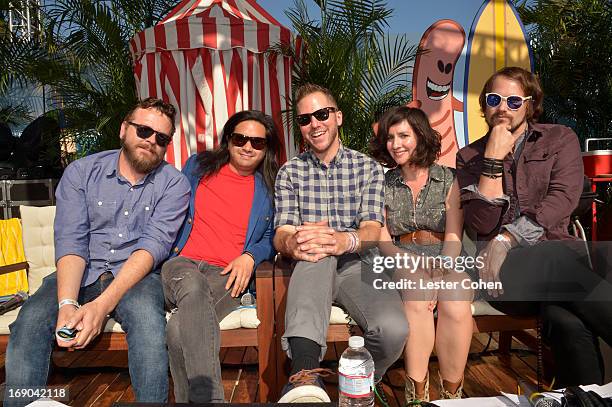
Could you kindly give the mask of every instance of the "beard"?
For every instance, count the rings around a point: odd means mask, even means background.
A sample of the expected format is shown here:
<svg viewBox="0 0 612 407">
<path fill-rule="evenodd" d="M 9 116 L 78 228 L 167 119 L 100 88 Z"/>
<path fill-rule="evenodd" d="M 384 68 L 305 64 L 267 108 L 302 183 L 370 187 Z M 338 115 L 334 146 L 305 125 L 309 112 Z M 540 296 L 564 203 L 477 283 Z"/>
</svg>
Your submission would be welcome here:
<svg viewBox="0 0 612 407">
<path fill-rule="evenodd" d="M 494 126 L 499 124 L 505 122 L 509 124 L 509 130 L 513 135 L 518 128 L 519 128 L 525 123 L 526 119 L 517 123 L 513 122 L 511 117 L 506 116 L 498 114 L 495 114 L 489 118 L 485 118 L 490 131 Z"/>
<path fill-rule="evenodd" d="M 137 150 L 137 146 L 130 145 L 125 142 L 125 137 L 120 138 L 120 143 L 126 158 L 132 167 L 138 172 L 142 174 L 147 174 L 157 168 L 163 159 L 164 152 L 160 153 L 153 147 L 149 148 L 142 146 L 142 148 L 146 148 L 153 156 L 152 158 L 148 158 L 142 154 L 138 154 Z"/>
</svg>

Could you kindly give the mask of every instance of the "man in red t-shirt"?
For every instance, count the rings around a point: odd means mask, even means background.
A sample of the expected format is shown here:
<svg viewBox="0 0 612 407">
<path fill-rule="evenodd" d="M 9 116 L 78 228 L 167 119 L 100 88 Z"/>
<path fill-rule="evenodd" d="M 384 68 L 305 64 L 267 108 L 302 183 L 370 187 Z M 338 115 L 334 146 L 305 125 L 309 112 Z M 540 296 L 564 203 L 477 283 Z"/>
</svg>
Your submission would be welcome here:
<svg viewBox="0 0 612 407">
<path fill-rule="evenodd" d="M 166 329 L 171 373 L 173 377 L 175 400 L 180 403 L 196 402 L 203 403 L 224 401 L 219 358 L 220 342 L 219 322 L 240 304 L 240 296 L 247 287 L 256 266 L 274 254 L 272 243 L 272 196 L 278 164 L 276 159 L 279 148 L 277 133 L 271 118 L 259 111 L 243 111 L 232 116 L 224 126 L 221 144 L 216 150 L 192 156 L 187 162 L 183 171 L 190 181 L 192 192 L 189 211 L 173 250 L 174 257 L 161 268 L 165 300 L 172 313 Z"/>
</svg>

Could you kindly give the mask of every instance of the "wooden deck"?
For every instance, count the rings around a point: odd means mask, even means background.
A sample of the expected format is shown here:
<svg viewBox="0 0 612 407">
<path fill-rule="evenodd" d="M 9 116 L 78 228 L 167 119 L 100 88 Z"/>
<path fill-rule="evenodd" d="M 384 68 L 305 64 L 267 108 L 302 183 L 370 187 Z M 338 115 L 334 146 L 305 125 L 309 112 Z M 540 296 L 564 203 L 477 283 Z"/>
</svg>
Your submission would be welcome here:
<svg viewBox="0 0 612 407">
<path fill-rule="evenodd" d="M 49 385 L 62 386 L 68 389 L 70 400 L 67 404 L 78 406 L 110 406 L 115 401 L 128 402 L 134 401 L 134 395 L 127 368 L 127 351 L 106 352 L 90 351 L 77 352 L 56 352 L 54 358 L 55 369 L 52 374 Z M 518 376 L 535 383 L 536 379 L 536 355 L 519 342 L 514 342 L 512 351 L 508 356 L 497 352 L 497 336 L 494 334 L 487 352 L 482 352 L 489 339 L 489 334 L 474 334 L 471 346 L 471 352 L 466 371 L 464 388 L 466 397 L 477 397 L 498 395 L 500 391 L 516 393 Z M 222 360 L 222 375 L 226 399 L 236 403 L 249 403 L 257 400 L 257 349 L 252 347 L 223 349 L 221 354 Z M 385 392 L 392 406 L 403 406 L 403 379 L 404 371 L 400 360 L 387 374 L 384 381 Z M 338 358 L 346 346 L 346 343 L 336 343 L 336 347 L 330 345 L 325 363 L 334 368 Z M 431 394 L 432 398 L 437 398 L 438 389 L 437 362 L 434 356 L 430 364 Z M 326 387 L 332 399 L 337 399 L 337 383 L 329 382 Z M 0 375 L 0 381 L 4 383 L 5 374 L 2 368 Z M 0 353 L 0 363 L 4 364 L 5 355 Z M 171 384 L 170 401 L 173 401 L 172 388 Z"/>
</svg>

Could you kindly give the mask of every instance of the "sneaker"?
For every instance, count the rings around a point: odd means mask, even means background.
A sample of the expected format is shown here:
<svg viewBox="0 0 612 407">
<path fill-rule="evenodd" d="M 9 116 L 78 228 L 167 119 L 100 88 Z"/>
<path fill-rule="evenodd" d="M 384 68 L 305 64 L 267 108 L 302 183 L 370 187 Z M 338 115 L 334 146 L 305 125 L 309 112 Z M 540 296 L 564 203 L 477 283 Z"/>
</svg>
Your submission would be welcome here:
<svg viewBox="0 0 612 407">
<path fill-rule="evenodd" d="M 302 370 L 290 377 L 288 383 L 283 387 L 282 396 L 278 402 L 281 403 L 303 403 L 332 402 L 326 392 L 322 377 L 328 376 L 333 374 L 332 370 L 321 368 L 307 370 Z"/>
<path fill-rule="evenodd" d="M 380 403 L 384 406 L 389 406 L 389 400 L 388 400 L 384 391 L 382 380 L 381 380 L 375 384 L 374 392 Z"/>
</svg>

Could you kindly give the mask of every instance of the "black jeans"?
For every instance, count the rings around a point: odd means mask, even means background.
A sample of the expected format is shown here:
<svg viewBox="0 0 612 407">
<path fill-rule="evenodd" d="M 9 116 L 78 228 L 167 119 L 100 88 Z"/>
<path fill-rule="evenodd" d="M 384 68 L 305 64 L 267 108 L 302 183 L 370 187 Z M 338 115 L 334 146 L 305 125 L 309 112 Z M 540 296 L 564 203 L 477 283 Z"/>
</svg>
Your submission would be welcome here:
<svg viewBox="0 0 612 407">
<path fill-rule="evenodd" d="M 240 299 L 232 297 L 229 290 L 224 289 L 230 274 L 221 275 L 222 268 L 202 261 L 196 261 L 179 256 L 164 263 L 161 273 L 166 304 L 171 309 L 175 308 L 166 328 L 170 368 L 174 386 L 175 402 L 180 403 L 194 402 L 199 403 L 224 402 L 224 394 L 219 356 L 220 346 L 220 331 L 219 322 L 240 305 Z"/>
<path fill-rule="evenodd" d="M 531 247 L 519 247 L 510 251 L 500 271 L 500 277 L 505 293 L 496 300 L 490 299 L 491 305 L 508 315 L 540 315 L 543 323 L 543 338 L 552 349 L 555 360 L 555 374 L 558 387 L 594 383 L 603 384 L 603 364 L 598 342 L 598 336 L 612 346 L 612 285 L 591 270 L 586 261 L 586 257 L 577 250 L 578 246 L 565 242 L 543 242 Z"/>
</svg>

